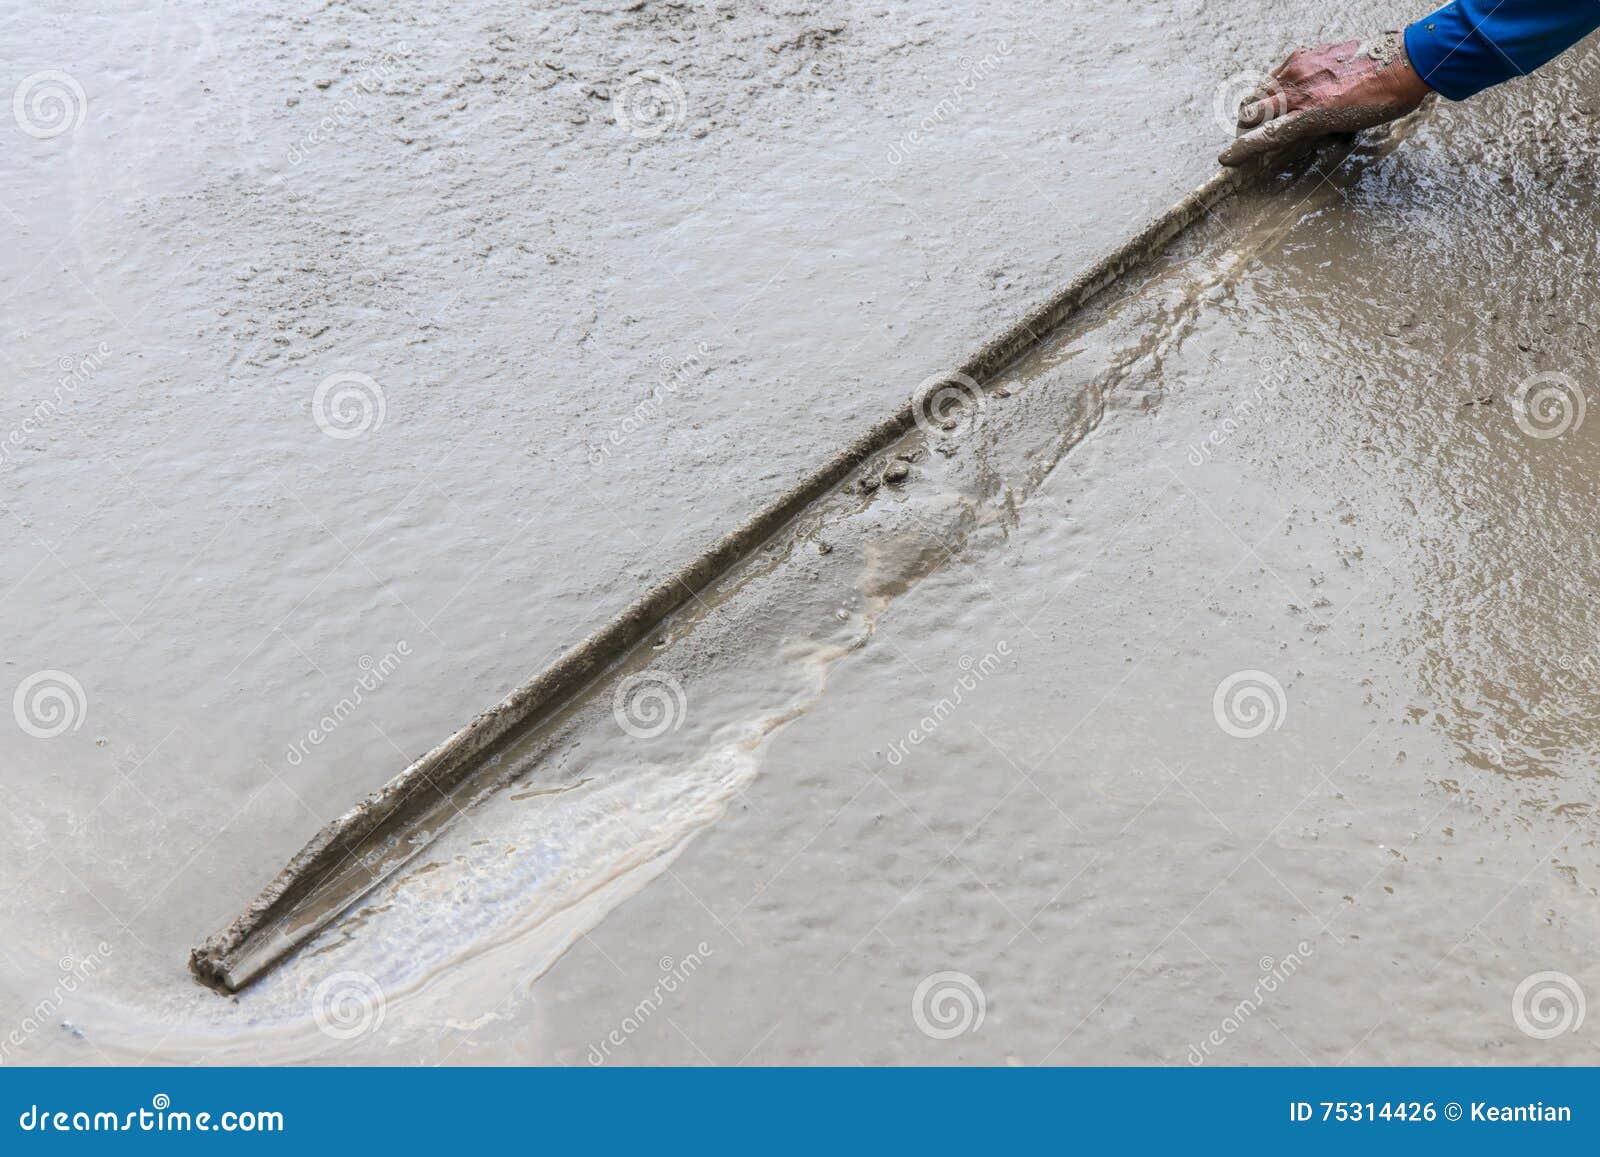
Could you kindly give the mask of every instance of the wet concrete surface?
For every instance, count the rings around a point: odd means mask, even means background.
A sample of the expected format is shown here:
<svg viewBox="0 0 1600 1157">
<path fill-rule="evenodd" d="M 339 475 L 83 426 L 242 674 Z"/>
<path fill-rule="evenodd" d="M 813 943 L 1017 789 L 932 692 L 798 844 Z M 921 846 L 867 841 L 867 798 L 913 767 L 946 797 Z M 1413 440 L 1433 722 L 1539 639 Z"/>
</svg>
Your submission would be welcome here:
<svg viewBox="0 0 1600 1157">
<path fill-rule="evenodd" d="M 1178 29 L 1136 20 L 1109 46 L 1089 9 L 1051 19 L 911 157 L 887 159 L 908 108 L 893 86 L 1008 28 L 1005 11 L 908 19 L 764 11 L 665 38 L 640 30 L 639 55 L 685 79 L 683 129 L 618 143 L 580 78 L 610 73 L 627 12 L 563 12 L 593 39 L 416 18 L 414 49 L 358 101 L 359 125 L 286 165 L 317 95 L 355 88 L 382 35 L 352 9 L 310 25 L 137 21 L 140 69 L 94 68 L 84 129 L 39 143 L 2 198 L 22 225 L 24 326 L 9 355 L 19 421 L 54 382 L 60 357 L 97 364 L 10 463 L 7 611 L 18 632 L 8 671 L 70 671 L 86 691 L 83 726 L 52 739 L 6 735 L 8 998 L 17 1018 L 92 956 L 94 977 L 21 1046 L 32 1059 L 601 1061 L 1185 1061 L 1267 975 L 1294 972 L 1203 1060 L 1584 1060 L 1581 1034 L 1535 1040 L 1510 1015 L 1518 981 L 1555 970 L 1596 991 L 1581 950 L 1594 933 L 1588 536 L 1595 427 L 1530 437 L 1509 401 L 1534 373 L 1593 378 L 1579 298 L 1594 265 L 1593 143 L 1578 70 L 1435 113 L 1403 147 L 1230 211 L 1122 305 L 1023 367 L 973 424 L 915 448 L 904 482 L 851 493 L 678 625 L 635 673 L 670 672 L 662 734 L 592 703 L 520 754 L 530 771 L 282 974 L 231 1002 L 190 986 L 180 963 L 314 829 L 629 597 L 664 557 L 690 550 L 749 498 L 959 351 L 1210 169 L 1216 77 L 1278 49 L 1257 22 L 1195 4 Z M 316 385 L 336 372 L 368 374 L 384 401 L 383 423 L 352 439 L 322 434 L 312 414 Z M 567 71 L 530 116 L 471 113 L 558 38 Z M 1242 740 L 1218 725 L 1214 692 L 1238 672 L 1262 672 L 1275 728 Z M 227 100 L 167 91 L 163 61 L 200 54 Z M 1117 80 L 1156 69 L 1179 74 L 1130 130 Z M 933 997 L 953 984 L 985 1017 L 946 1038 Z M 236 44 L 275 64 L 253 78 L 225 67 Z M 250 84 L 307 72 L 270 110 Z M 322 715 L 355 696 L 359 713 L 310 742 Z M 682 44 L 755 64 L 698 68 Z M 959 684 L 960 709 L 922 725 Z M 1064 83 L 1060 45 L 1083 55 Z"/>
<path fill-rule="evenodd" d="M 1528 993 L 1553 984 L 1594 992 L 1595 882 L 1593 503 L 1597 433 L 1572 408 L 1595 368 L 1574 301 L 1593 264 L 1592 134 L 1501 96 L 1472 109 L 1442 109 L 1400 152 L 1369 164 L 1255 260 L 1217 280 L 1218 250 L 1176 264 L 1106 327 L 1035 360 L 1007 408 L 1061 376 L 1092 384 L 1133 345 L 1134 367 L 1105 397 L 1106 414 L 1018 510 L 999 513 L 1002 541 L 942 565 L 882 616 L 871 644 L 840 667 L 820 705 L 777 736 L 754 783 L 656 885 L 617 911 L 534 987 L 526 1017 L 562 1062 L 1593 1063 L 1594 1044 L 1550 1004 L 1540 1025 Z M 704 972 L 639 1013 L 667 972 L 657 956 L 706 955 Z M 1463 181 L 1480 151 L 1511 148 L 1508 184 Z M 1566 392 L 1567 410 L 1517 410 L 1529 380 Z M 485 1056 L 513 1045 L 509 1026 L 467 1038 Z"/>
<path fill-rule="evenodd" d="M 1556 302 L 1580 285 L 1594 250 L 1571 220 L 1595 155 L 1586 126 L 1564 114 L 1555 127 L 1513 94 L 1431 113 L 1407 140 L 1234 206 L 1132 296 L 1031 360 L 959 430 L 915 449 L 907 482 L 842 497 L 644 664 L 681 688 L 660 735 L 628 734 L 606 703 L 550 744 L 533 784 L 480 810 L 292 978 L 377 977 L 385 1020 L 333 1055 L 598 1063 L 1586 1063 L 1595 1055 L 1570 1002 L 1594 987 L 1594 805 L 1589 507 L 1599 440 L 1575 408 L 1593 358 Z M 479 935 L 448 945 L 439 911 L 496 913 L 508 858 L 539 864 Z M 1475 153 L 1511 148 L 1510 183 L 1464 184 Z M 1571 383 L 1566 412 L 1531 395 Z M 447 1038 L 423 1035 L 442 1009 L 455 1011 Z M 1566 144 L 1535 160 L 1541 135 Z"/>
</svg>

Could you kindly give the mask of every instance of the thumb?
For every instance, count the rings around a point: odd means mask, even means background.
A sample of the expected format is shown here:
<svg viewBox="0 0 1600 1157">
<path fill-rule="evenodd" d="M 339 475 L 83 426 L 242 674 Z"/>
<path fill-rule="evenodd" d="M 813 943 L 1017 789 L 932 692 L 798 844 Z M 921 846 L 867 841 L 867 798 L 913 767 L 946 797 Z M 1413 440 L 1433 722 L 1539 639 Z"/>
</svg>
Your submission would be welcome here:
<svg viewBox="0 0 1600 1157">
<path fill-rule="evenodd" d="M 1237 137 L 1219 156 L 1218 161 L 1225 166 L 1236 166 L 1261 155 L 1278 150 L 1319 134 L 1314 120 L 1308 119 L 1309 110 L 1299 110 L 1269 121 L 1264 125 Z"/>
</svg>

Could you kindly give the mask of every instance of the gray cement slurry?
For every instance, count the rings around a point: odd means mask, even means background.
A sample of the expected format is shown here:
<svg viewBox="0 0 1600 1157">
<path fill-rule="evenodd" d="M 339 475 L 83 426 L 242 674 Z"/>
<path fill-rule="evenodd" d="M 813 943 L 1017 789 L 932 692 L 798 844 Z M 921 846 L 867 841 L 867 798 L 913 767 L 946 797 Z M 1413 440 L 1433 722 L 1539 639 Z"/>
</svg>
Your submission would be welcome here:
<svg viewBox="0 0 1600 1157">
<path fill-rule="evenodd" d="M 1225 131 L 1212 114 L 1221 81 L 1278 57 L 1295 38 L 1343 31 L 1316 5 L 1266 21 L 1235 7 L 1181 5 L 1179 21 L 1109 3 L 930 9 L 923 5 L 528 6 L 493 0 L 467 12 L 429 2 L 376 11 L 295 3 L 83 12 L 73 4 L 0 13 L 6 42 L 22 46 L 0 91 L 64 95 L 63 121 L 8 122 L 13 162 L 0 171 L 0 211 L 12 228 L 0 275 L 8 319 L 0 440 L 11 545 L 0 561 L 8 640 L 6 701 L 32 677 L 62 671 L 84 690 L 77 726 L 49 739 L 0 726 L 6 840 L 0 842 L 0 920 L 8 945 L 0 1008 L 20 1021 L 62 977 L 62 960 L 100 956 L 94 981 L 67 1003 L 84 1036 L 30 1031 L 27 1054 L 96 1057 L 89 1021 L 183 1024 L 195 995 L 181 958 L 199 938 L 224 924 L 318 828 L 586 636 L 903 399 L 905 384 L 944 369 L 1206 175 Z M 1339 18 L 1376 28 L 1380 9 L 1359 6 Z M 1129 79 L 1153 79 L 1130 105 Z"/>
<path fill-rule="evenodd" d="M 1576 99 L 1555 112 L 1527 85 L 1466 106 L 1443 106 L 1394 152 L 1359 156 L 1274 218 L 1228 209 L 1151 268 L 1129 298 L 1088 315 L 1004 378 L 988 405 L 912 450 L 904 482 L 838 493 L 737 582 L 718 586 L 624 675 L 669 693 L 657 715 L 600 700 L 522 752 L 529 776 L 474 810 L 353 914 L 240 1001 L 269 1019 L 356 975 L 383 1022 L 321 1048 L 323 1057 L 586 1063 L 1449 1063 L 1485 1056 L 1533 1065 L 1593 1060 L 1574 1002 L 1600 986 L 1592 961 L 1597 864 L 1593 665 L 1600 633 L 1592 523 L 1600 439 L 1583 402 L 1597 367 L 1583 317 L 1563 304 L 1586 278 L 1600 224 L 1588 199 L 1600 150 Z"/>
<path fill-rule="evenodd" d="M 1600 636 L 1593 525 L 1600 432 L 1585 416 L 1597 362 L 1577 300 L 1600 234 L 1590 189 L 1600 150 L 1578 95 L 1549 106 L 1528 86 L 1438 113 L 1403 147 L 1334 181 L 1289 229 L 1233 232 L 1225 245 L 1174 256 L 1127 306 L 1030 361 L 981 420 L 991 485 L 918 463 L 861 588 L 871 638 L 830 670 L 821 700 L 775 734 L 722 813 L 633 899 L 621 904 L 547 968 L 539 931 L 506 942 L 444 1002 L 472 1008 L 503 992 L 496 1016 L 450 1042 L 460 1061 L 517 1054 L 568 1063 L 1461 1063 L 1593 1063 L 1576 1009 L 1600 984 L 1591 956 L 1599 866 L 1594 679 Z M 698 971 L 663 994 L 664 958 L 691 955 Z M 716 695 L 686 681 L 691 713 L 718 710 Z M 528 811 L 580 806 L 577 792 Z"/>
<path fill-rule="evenodd" d="M 402 271 L 482 273 L 531 231 L 481 209 L 558 200 L 567 225 L 589 218 L 513 162 L 537 116 L 484 123 L 466 182 L 458 149 L 399 125 L 461 195 L 433 217 L 438 246 L 386 255 L 349 240 L 416 180 L 378 133 L 317 151 L 312 198 L 195 196 L 182 167 L 225 174 L 212 149 L 282 149 L 298 109 L 362 75 L 305 76 L 298 106 L 240 98 L 264 70 L 244 70 L 224 101 L 182 91 L 134 117 L 140 80 L 91 89 L 87 134 L 42 143 L 8 174 L 7 206 L 19 215 L 27 334 L 12 350 L 19 413 L 31 413 L 62 356 L 93 371 L 58 425 L 35 432 L 7 506 L 21 529 L 5 575 L 16 677 L 58 668 L 84 676 L 88 719 L 55 740 L 5 734 L 7 1002 L 20 1018 L 75 963 L 94 957 L 94 976 L 24 1046 L 32 1058 L 560 1059 L 649 1060 L 1184 1060 L 1214 1030 L 1226 1039 L 1201 1059 L 1574 1059 L 1584 1035 L 1529 1036 L 1513 1014 L 1521 980 L 1552 970 L 1597 990 L 1575 949 L 1594 937 L 1582 900 L 1592 894 L 1589 544 L 1592 420 L 1545 439 L 1522 430 L 1563 414 L 1561 380 L 1592 381 L 1581 301 L 1596 233 L 1588 56 L 1457 109 L 1238 270 L 1223 257 L 1169 287 L 1174 311 L 1200 320 L 1173 347 L 1137 316 L 1085 342 L 1074 391 L 1007 390 L 982 421 L 1025 413 L 1048 443 L 1074 422 L 1092 430 L 1048 480 L 1003 489 L 978 512 L 942 493 L 937 445 L 863 507 L 869 520 L 913 500 L 923 522 L 986 527 L 957 562 L 911 531 L 864 560 L 825 524 L 801 575 L 841 562 L 870 577 L 790 639 L 699 627 L 677 650 L 689 718 L 641 747 L 603 710 L 542 760 L 543 775 L 492 799 L 285 972 L 232 1002 L 194 988 L 177 964 L 186 945 L 225 919 L 310 831 L 657 578 L 620 547 L 677 520 L 682 493 L 705 531 L 871 411 L 885 361 L 917 349 L 935 371 L 1073 264 L 1061 222 L 1089 215 L 1092 238 L 1120 235 L 1105 205 L 1142 213 L 1198 179 L 1216 76 L 1275 52 L 1250 13 L 1212 49 L 1197 22 L 1150 129 L 1064 145 L 1059 51 L 1004 93 L 1029 161 L 1007 175 L 968 162 L 994 142 L 961 130 L 966 156 L 895 169 L 927 224 L 852 232 L 847 250 L 914 288 L 884 308 L 905 344 L 863 349 L 854 377 L 809 359 L 770 440 L 770 367 L 814 342 L 817 286 L 848 299 L 862 279 L 804 259 L 778 278 L 807 308 L 750 307 L 766 327 L 746 362 L 670 360 L 711 385 L 665 422 L 635 429 L 633 400 L 598 408 L 594 381 L 655 382 L 655 338 L 675 330 L 660 278 L 629 281 L 635 325 L 615 331 L 552 306 L 628 261 L 552 244 L 557 281 L 463 276 L 464 294 L 406 355 L 427 387 L 388 387 L 381 441 L 321 436 L 307 410 L 331 340 L 389 352 L 388 325 L 420 300 Z M 692 213 L 654 193 L 680 274 L 733 309 L 761 263 L 733 223 L 807 220 L 802 205 L 760 200 L 805 169 L 765 148 L 772 180 Z M 1285 689 L 1283 726 L 1246 741 L 1219 731 L 1210 702 L 1225 676 L 1266 669 Z M 988 1002 L 983 1027 L 940 1041 L 911 1015 L 923 979 L 954 970 L 978 980 Z M 282 317 L 275 367 L 211 373 L 212 325 Z M 413 654 L 300 764 L 281 756 L 400 641 Z M 534 452 L 571 436 L 573 464 L 626 424 L 631 437 L 602 468 L 604 504 Z M 637 151 L 626 181 L 570 184 L 605 202 L 669 173 L 668 153 L 708 134 Z M 1299 945 L 1314 930 L 1307 966 L 1237 1031 L 1218 1027 Z M 111 141 L 159 144 L 165 167 L 127 165 L 97 207 L 95 150 Z M 921 721 L 962 682 L 961 656 L 1017 666 L 961 696 L 969 713 L 926 733 Z M 473 80 L 440 100 L 424 67 L 374 108 L 476 109 Z M 380 980 L 383 1016 L 347 1026 L 328 1017 L 351 974 Z M 967 231 L 1053 252 L 1024 278 L 989 264 Z M 165 25 L 140 64 L 218 57 Z M 619 1025 L 693 956 L 697 969 L 646 1024 Z M 254 143 L 173 112 L 253 116 Z M 1147 74 L 1146 43 L 1132 35 L 1110 73 Z M 1163 462 L 1205 500 L 1167 508 Z M 568 515 L 497 535 L 553 495 Z M 1010 607 L 1044 638 L 988 632 Z M 1066 206 L 1024 213 L 1033 176 Z M 804 606 L 800 577 L 773 570 L 791 606 Z M 508 464 L 527 458 L 527 485 L 505 494 Z M 356 57 L 371 49 L 371 29 L 348 29 Z M 1078 836 L 1018 766 L 1093 838 Z M 304 38 L 268 22 L 271 44 Z"/>
<path fill-rule="evenodd" d="M 342 914 L 351 904 L 418 853 L 464 808 L 505 782 L 504 750 L 520 732 L 542 726 L 650 635 L 661 633 L 666 619 L 742 564 L 767 541 L 875 455 L 882 455 L 915 428 L 959 422 L 962 406 L 980 406 L 996 375 L 1050 336 L 1095 297 L 1160 254 L 1167 245 L 1249 183 L 1277 174 L 1294 157 L 1280 157 L 1218 172 L 956 366 L 915 386 L 900 406 L 654 588 L 499 703 L 480 714 L 361 803 L 323 827 L 234 922 L 191 952 L 190 967 L 201 980 L 229 992 L 243 987 Z M 905 481 L 910 467 L 901 460 L 884 469 L 881 479 L 891 485 Z M 1311 166 L 1329 163 L 1339 146 L 1329 145 Z"/>
</svg>

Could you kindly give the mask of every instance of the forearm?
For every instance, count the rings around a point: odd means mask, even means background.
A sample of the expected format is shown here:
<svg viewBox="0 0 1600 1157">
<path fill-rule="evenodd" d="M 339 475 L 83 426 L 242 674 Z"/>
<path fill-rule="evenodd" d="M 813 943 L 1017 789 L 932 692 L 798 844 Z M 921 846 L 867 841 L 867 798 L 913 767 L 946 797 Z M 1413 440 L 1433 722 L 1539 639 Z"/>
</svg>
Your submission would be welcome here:
<svg viewBox="0 0 1600 1157">
<path fill-rule="evenodd" d="M 1449 99 L 1461 100 L 1495 84 L 1533 71 L 1600 27 L 1600 0 L 1456 0 L 1405 29 L 1406 54 L 1423 81 Z"/>
</svg>

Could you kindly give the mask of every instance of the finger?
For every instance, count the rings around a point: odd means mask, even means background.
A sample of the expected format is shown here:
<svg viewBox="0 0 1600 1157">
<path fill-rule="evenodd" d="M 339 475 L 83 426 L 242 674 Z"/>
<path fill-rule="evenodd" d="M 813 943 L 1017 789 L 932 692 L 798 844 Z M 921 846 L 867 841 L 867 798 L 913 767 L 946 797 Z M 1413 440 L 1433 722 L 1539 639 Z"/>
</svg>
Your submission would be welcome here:
<svg viewBox="0 0 1600 1157">
<path fill-rule="evenodd" d="M 1241 107 L 1268 99 L 1274 92 L 1279 91 L 1279 86 L 1274 79 L 1268 77 L 1263 79 L 1253 87 L 1251 91 L 1241 100 Z"/>
<path fill-rule="evenodd" d="M 1269 98 L 1272 81 L 1265 80 L 1255 86 L 1243 96 L 1236 108 L 1236 120 L 1244 127 L 1247 112 Z"/>
<path fill-rule="evenodd" d="M 1218 161 L 1225 166 L 1236 166 L 1258 156 L 1276 151 L 1305 139 L 1318 135 L 1315 121 L 1308 118 L 1308 110 L 1300 110 L 1272 120 L 1263 126 L 1238 137 L 1219 156 Z"/>
<path fill-rule="evenodd" d="M 1314 50 L 1301 46 L 1293 50 L 1271 73 L 1272 80 L 1277 81 L 1284 80 L 1301 55 Z"/>
<path fill-rule="evenodd" d="M 1269 78 L 1256 87 L 1241 104 L 1237 118 L 1238 131 L 1242 133 L 1288 113 L 1306 94 L 1296 86 L 1276 78 Z"/>
<path fill-rule="evenodd" d="M 1259 89 L 1242 103 L 1237 115 L 1237 130 L 1242 133 L 1258 127 L 1287 111 L 1287 101 L 1278 95 L 1274 95 Z"/>
</svg>

